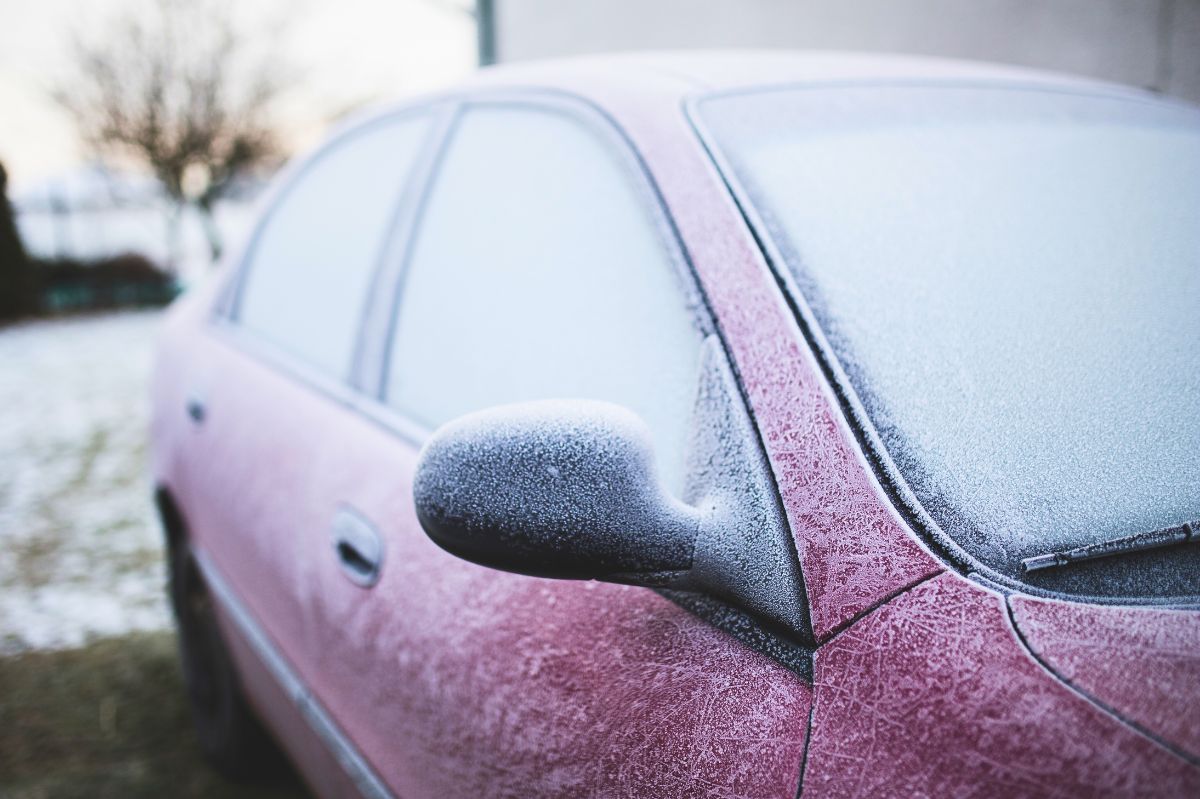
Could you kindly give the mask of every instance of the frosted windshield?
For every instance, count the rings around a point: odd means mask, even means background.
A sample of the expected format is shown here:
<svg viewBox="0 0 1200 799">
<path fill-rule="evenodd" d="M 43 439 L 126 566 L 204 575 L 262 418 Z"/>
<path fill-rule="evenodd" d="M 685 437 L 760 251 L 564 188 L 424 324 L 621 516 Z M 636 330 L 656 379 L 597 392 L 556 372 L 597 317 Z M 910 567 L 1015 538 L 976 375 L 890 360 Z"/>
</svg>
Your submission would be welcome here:
<svg viewBox="0 0 1200 799">
<path fill-rule="evenodd" d="M 1021 557 L 1200 519 L 1200 113 L 1185 107 L 1134 100 L 1026 91 L 897 87 L 765 92 L 713 99 L 701 104 L 701 116 L 745 189 L 892 460 L 929 515 L 972 556 L 1004 573 L 1017 574 Z"/>
</svg>

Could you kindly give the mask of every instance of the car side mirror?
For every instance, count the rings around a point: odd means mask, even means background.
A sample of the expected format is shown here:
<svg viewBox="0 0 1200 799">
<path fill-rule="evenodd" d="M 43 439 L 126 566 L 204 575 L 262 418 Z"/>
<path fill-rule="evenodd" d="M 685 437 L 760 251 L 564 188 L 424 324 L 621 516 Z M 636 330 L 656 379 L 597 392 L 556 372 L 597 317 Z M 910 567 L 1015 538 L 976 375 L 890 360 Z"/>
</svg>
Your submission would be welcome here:
<svg viewBox="0 0 1200 799">
<path fill-rule="evenodd" d="M 637 415 L 619 405 L 589 400 L 543 401 L 496 407 L 459 418 L 436 431 L 420 455 L 414 479 L 415 510 L 425 531 L 442 549 L 478 564 L 533 576 L 601 580 L 654 587 L 674 596 L 707 597 L 788 631 L 801 641 L 813 640 L 807 602 L 795 546 L 766 456 L 728 360 L 716 336 L 708 336 L 703 346 L 681 497 L 672 496 L 657 471 L 650 431 Z"/>
<path fill-rule="evenodd" d="M 439 429 L 423 448 L 413 482 L 417 515 L 429 538 L 450 553 L 485 566 L 541 577 L 591 579 L 655 586 L 673 585 L 689 572 L 702 521 L 700 512 L 671 496 L 657 472 L 649 430 L 636 415 L 616 404 L 586 400 L 532 402 L 491 408 L 459 418 Z"/>
</svg>

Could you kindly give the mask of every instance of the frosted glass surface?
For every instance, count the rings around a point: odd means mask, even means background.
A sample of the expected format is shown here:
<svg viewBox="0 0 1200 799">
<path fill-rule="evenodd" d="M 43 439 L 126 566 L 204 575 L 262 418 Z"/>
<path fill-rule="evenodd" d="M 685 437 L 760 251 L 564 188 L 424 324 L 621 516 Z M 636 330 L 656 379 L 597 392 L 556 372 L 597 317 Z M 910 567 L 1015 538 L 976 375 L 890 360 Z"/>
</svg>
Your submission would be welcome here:
<svg viewBox="0 0 1200 799">
<path fill-rule="evenodd" d="M 999 91 L 876 89 L 777 93 L 712 102 L 705 113 L 756 203 L 887 449 L 925 507 L 969 552 L 996 567 L 1016 574 L 1023 556 L 1200 519 L 1200 114 L 1184 108 L 1105 99 Z"/>
<path fill-rule="evenodd" d="M 387 401 L 431 428 L 465 413 L 499 404 L 538 399 L 600 399 L 619 403 L 640 415 L 653 431 L 659 464 L 673 488 L 681 484 L 683 451 L 698 374 L 700 336 L 667 244 L 628 166 L 594 133 L 569 118 L 546 112 L 479 108 L 468 113 L 455 131 L 416 238 L 404 286 L 393 342 Z"/>
<path fill-rule="evenodd" d="M 429 124 L 426 117 L 381 121 L 336 142 L 312 161 L 271 211 L 257 239 L 240 299 L 238 318 L 241 324 L 319 369 L 339 378 L 348 376 L 361 314 L 386 233 Z"/>
</svg>

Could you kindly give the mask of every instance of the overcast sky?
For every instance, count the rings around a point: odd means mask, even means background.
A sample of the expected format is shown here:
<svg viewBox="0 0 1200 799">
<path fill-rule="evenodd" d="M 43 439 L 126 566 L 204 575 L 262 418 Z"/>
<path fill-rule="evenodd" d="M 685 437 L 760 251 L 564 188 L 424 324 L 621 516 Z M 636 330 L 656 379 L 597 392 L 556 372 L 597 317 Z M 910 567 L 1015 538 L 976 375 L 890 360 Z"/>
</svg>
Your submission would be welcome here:
<svg viewBox="0 0 1200 799">
<path fill-rule="evenodd" d="M 462 0 L 243 0 L 234 6 L 249 29 L 265 29 L 272 19 L 285 19 L 280 48 L 304 79 L 291 92 L 283 109 L 287 138 L 295 149 L 309 146 L 334 114 L 365 102 L 391 98 L 452 83 L 475 68 L 476 44 L 473 21 L 455 8 L 467 4 Z M 0 156 L 16 192 L 82 164 L 88 155 L 74 135 L 70 119 L 48 97 L 49 88 L 63 75 L 73 33 L 102 30 L 107 20 L 129 6 L 144 7 L 146 0 L 0 0 Z"/>
</svg>

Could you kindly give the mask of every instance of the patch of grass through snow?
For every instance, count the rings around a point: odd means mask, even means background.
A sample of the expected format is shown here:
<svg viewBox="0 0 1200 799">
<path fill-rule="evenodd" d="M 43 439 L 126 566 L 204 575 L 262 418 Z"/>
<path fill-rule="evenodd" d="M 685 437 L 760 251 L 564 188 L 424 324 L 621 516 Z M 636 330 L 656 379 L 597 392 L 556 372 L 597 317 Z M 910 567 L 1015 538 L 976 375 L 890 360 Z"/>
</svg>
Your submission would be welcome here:
<svg viewBox="0 0 1200 799">
<path fill-rule="evenodd" d="M 296 780 L 285 778 L 282 784 L 238 786 L 226 782 L 204 763 L 191 726 L 173 635 L 167 632 L 134 634 L 99 640 L 82 648 L 51 652 L 30 652 L 0 659 L 0 797 L 7 799 L 160 798 L 217 797 L 278 799 L 307 796 Z"/>
</svg>

